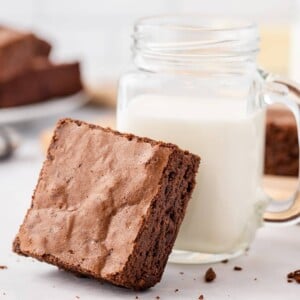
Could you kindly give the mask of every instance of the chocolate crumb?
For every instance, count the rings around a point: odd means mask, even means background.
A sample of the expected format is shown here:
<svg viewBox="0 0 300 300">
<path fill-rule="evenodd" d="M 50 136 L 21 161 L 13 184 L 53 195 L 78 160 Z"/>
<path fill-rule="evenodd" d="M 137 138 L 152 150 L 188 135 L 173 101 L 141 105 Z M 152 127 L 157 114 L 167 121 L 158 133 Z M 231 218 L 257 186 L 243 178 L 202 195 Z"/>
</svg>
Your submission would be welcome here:
<svg viewBox="0 0 300 300">
<path fill-rule="evenodd" d="M 229 260 L 227 259 L 223 260 L 220 262 L 225 264 L 228 263 Z"/>
<path fill-rule="evenodd" d="M 205 297 L 201 294 L 198 298 L 199 300 L 203 300 L 204 298 Z"/>
<path fill-rule="evenodd" d="M 290 283 L 294 281 L 292 279 L 288 279 L 287 282 Z"/>
<path fill-rule="evenodd" d="M 242 267 L 236 266 L 234 267 L 234 271 L 242 271 Z"/>
<path fill-rule="evenodd" d="M 174 293 L 175 291 L 175 293 L 179 291 L 179 289 L 175 289 Z"/>
<path fill-rule="evenodd" d="M 293 272 L 288 273 L 287 276 L 288 282 L 290 282 L 294 281 L 298 283 L 299 285 L 300 283 L 300 269 L 298 270 L 297 270 Z"/>
<path fill-rule="evenodd" d="M 160 297 L 158 296 L 156 296 L 156 299 L 160 299 Z"/>
<path fill-rule="evenodd" d="M 254 281 L 257 281 L 257 278 L 254 278 Z"/>
<path fill-rule="evenodd" d="M 0 269 L 2 270 L 7 269 L 7 266 L 3 265 L 0 265 Z"/>
<path fill-rule="evenodd" d="M 139 299 L 138 295 L 137 297 L 136 295 L 135 299 Z"/>
<path fill-rule="evenodd" d="M 206 271 L 205 276 L 205 281 L 208 282 L 212 282 L 214 279 L 215 281 L 216 275 L 215 271 L 211 268 L 210 268 Z"/>
<path fill-rule="evenodd" d="M 183 272 L 179 272 L 180 275 L 183 275 L 185 273 Z"/>
</svg>

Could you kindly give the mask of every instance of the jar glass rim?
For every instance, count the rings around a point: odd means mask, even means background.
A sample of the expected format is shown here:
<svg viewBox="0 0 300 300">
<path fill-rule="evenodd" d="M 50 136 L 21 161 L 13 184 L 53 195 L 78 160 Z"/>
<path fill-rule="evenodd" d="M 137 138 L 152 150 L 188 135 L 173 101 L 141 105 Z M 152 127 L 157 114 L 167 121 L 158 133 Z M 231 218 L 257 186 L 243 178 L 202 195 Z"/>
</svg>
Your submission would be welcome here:
<svg viewBox="0 0 300 300">
<path fill-rule="evenodd" d="M 231 18 L 217 17 L 205 15 L 197 14 L 168 14 L 164 15 L 157 15 L 144 17 L 137 20 L 134 26 L 136 30 L 141 27 L 146 28 L 152 29 L 157 28 L 171 30 L 179 30 L 204 31 L 225 31 L 248 30 L 257 30 L 257 24 L 249 20 L 242 19 L 236 18 Z"/>
<path fill-rule="evenodd" d="M 217 64 L 220 63 L 227 64 L 248 62 L 255 63 L 255 59 L 259 49 L 259 33 L 256 24 L 245 20 L 206 16 L 197 14 L 182 14 L 178 15 L 161 15 L 142 18 L 135 23 L 133 37 L 133 55 L 135 63 L 142 68 L 147 69 L 152 69 L 163 66 L 165 68 L 195 68 L 199 69 L 200 65 L 211 63 Z"/>
</svg>

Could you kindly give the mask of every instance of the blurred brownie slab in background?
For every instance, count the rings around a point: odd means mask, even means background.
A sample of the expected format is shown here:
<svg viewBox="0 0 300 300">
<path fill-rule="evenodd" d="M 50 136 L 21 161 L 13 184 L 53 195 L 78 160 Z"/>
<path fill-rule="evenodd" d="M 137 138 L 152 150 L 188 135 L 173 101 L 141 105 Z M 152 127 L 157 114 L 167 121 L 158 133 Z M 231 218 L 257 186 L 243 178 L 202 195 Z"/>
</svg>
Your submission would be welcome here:
<svg viewBox="0 0 300 300">
<path fill-rule="evenodd" d="M 296 122 L 291 112 L 284 109 L 275 107 L 268 110 L 267 114 L 266 129 L 265 163 L 265 174 L 292 176 L 298 176 L 298 159 L 299 151 Z"/>
<path fill-rule="evenodd" d="M 11 78 L 18 74 L 18 73 L 23 72 L 30 67 L 31 60 L 37 56 L 41 56 L 48 57 L 51 49 L 51 45 L 47 42 L 41 39 L 37 38 L 34 34 L 25 32 L 18 31 L 6 27 L 0 26 L 0 83 Z"/>
<path fill-rule="evenodd" d="M 80 76 L 79 63 L 52 64 L 47 58 L 36 58 L 31 63 L 30 69 L 23 73 L 18 74 L 17 76 L 0 84 L 0 108 L 7 107 L 11 107 L 44 101 L 51 98 L 68 96 L 80 91 L 82 87 Z"/>
<path fill-rule="evenodd" d="M 0 108 L 5 108 L 41 102 L 59 97 L 69 96 L 78 92 L 82 89 L 79 62 L 55 64 L 50 61 L 49 56 L 52 46 L 46 41 L 29 32 L 24 32 L 5 27 L 0 26 Z"/>
</svg>

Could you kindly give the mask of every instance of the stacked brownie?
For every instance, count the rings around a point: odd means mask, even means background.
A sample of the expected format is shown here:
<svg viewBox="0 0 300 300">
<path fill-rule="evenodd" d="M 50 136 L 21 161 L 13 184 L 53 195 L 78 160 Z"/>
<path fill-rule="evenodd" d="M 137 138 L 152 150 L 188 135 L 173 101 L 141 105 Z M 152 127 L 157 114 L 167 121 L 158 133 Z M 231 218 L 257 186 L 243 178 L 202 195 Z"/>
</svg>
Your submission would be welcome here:
<svg viewBox="0 0 300 300">
<path fill-rule="evenodd" d="M 65 96 L 73 94 L 81 90 L 82 86 L 80 78 L 79 63 L 55 64 L 49 60 L 49 55 L 51 50 L 51 46 L 48 42 L 41 39 L 32 33 L 19 31 L 6 27 L 0 26 L 0 108 L 17 106 L 26 104 L 39 102 L 53 98 Z"/>
<path fill-rule="evenodd" d="M 296 122 L 291 112 L 285 109 L 279 108 L 273 108 L 268 110 L 267 114 L 266 129 L 265 159 L 265 173 L 275 175 L 298 176 L 298 167 L 299 161 L 298 159 L 299 151 Z"/>
</svg>

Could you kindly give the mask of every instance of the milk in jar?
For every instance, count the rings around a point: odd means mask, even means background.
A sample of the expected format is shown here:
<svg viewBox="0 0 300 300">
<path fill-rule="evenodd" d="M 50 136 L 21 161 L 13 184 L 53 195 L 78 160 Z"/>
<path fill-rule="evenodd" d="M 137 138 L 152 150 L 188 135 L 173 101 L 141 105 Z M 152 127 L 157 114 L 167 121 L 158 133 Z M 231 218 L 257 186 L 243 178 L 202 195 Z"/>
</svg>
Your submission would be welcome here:
<svg viewBox="0 0 300 300">
<path fill-rule="evenodd" d="M 264 109 L 248 112 L 245 99 L 228 98 L 221 99 L 201 99 L 189 97 L 171 97 L 154 94 L 146 94 L 137 96 L 129 101 L 127 110 L 118 115 L 117 128 L 122 131 L 173 143 L 200 156 L 201 160 L 196 186 L 175 244 L 175 249 L 209 253 L 222 253 L 247 246 L 260 222 L 260 215 L 265 203 L 261 187 L 264 144 L 264 133 L 265 113 Z"/>
</svg>

